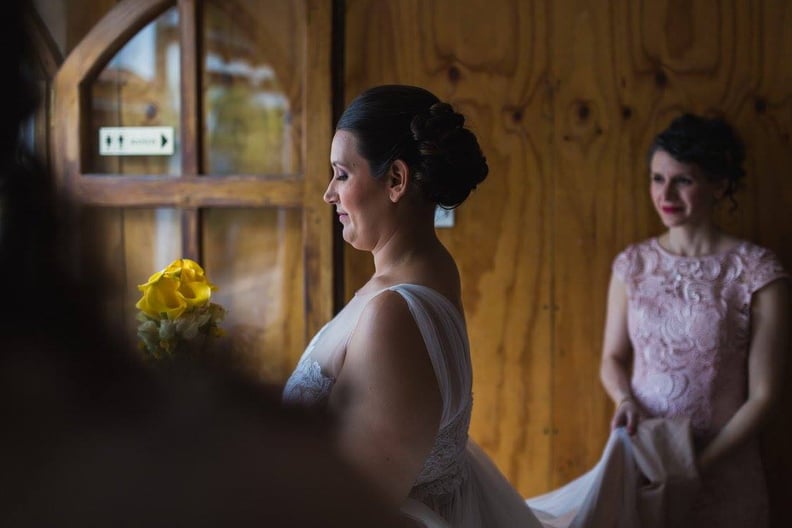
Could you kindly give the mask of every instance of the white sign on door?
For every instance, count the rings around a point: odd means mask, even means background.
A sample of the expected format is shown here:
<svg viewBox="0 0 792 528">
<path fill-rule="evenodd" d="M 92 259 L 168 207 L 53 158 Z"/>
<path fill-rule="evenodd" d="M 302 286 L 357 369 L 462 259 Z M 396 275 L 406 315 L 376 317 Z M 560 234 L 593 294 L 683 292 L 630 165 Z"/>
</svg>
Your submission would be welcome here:
<svg viewBox="0 0 792 528">
<path fill-rule="evenodd" d="M 134 155 L 174 155 L 174 127 L 152 126 L 150 127 L 99 127 L 99 154 L 105 156 Z"/>
</svg>

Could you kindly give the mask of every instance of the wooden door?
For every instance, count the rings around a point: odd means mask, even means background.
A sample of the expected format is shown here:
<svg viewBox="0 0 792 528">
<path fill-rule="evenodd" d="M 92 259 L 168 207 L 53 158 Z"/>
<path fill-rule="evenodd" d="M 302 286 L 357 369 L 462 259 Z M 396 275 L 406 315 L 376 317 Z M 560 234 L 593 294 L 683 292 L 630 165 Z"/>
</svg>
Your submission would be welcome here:
<svg viewBox="0 0 792 528">
<path fill-rule="evenodd" d="M 54 79 L 51 142 L 52 166 L 64 191 L 82 206 L 81 223 L 91 233 L 88 240 L 99 247 L 106 268 L 112 271 L 108 311 L 121 321 L 130 340 L 135 340 L 137 286 L 176 257 L 190 257 L 200 262 L 219 289 L 214 298 L 229 311 L 224 326 L 240 361 L 265 381 L 283 381 L 310 336 L 332 313 L 332 215 L 321 197 L 329 174 L 330 112 L 330 4 L 321 0 L 124 0 L 112 6 L 66 56 Z M 163 129 L 161 153 L 129 155 L 131 127 L 145 127 L 145 133 Z"/>
</svg>

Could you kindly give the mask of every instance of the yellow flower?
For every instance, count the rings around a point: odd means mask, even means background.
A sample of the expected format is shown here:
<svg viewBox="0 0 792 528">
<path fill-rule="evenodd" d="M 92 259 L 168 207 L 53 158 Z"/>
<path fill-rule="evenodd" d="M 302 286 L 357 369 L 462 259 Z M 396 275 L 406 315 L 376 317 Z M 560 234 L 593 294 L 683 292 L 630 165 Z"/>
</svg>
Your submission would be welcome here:
<svg viewBox="0 0 792 528">
<path fill-rule="evenodd" d="M 142 292 L 142 298 L 136 303 L 136 308 L 153 317 L 159 317 L 169 319 L 175 319 L 181 316 L 186 310 L 206 305 L 210 301 L 212 291 L 216 289 L 215 285 L 209 282 L 203 269 L 198 263 L 189 259 L 177 259 L 163 270 L 152 275 L 145 284 L 138 285 L 138 289 Z"/>
<path fill-rule="evenodd" d="M 143 350 L 149 359 L 160 360 L 189 351 L 190 347 L 189 343 L 201 335 L 205 338 L 223 336 L 223 331 L 219 326 L 226 314 L 226 310 L 220 305 L 210 302 L 212 292 L 218 288 L 208 280 L 202 267 L 191 259 L 177 259 L 162 270 L 150 276 L 147 282 L 137 286 L 143 294 L 136 304 L 139 311 L 136 317 L 139 322 L 137 333 Z"/>
</svg>

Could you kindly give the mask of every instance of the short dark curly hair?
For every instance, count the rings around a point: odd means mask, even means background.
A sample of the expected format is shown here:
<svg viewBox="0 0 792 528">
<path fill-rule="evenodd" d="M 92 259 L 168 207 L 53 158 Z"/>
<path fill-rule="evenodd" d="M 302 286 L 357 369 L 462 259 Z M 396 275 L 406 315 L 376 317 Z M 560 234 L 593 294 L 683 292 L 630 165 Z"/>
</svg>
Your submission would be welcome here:
<svg viewBox="0 0 792 528">
<path fill-rule="evenodd" d="M 647 161 L 650 162 L 653 155 L 659 150 L 665 151 L 679 162 L 693 164 L 700 168 L 712 182 L 726 182 L 725 195 L 735 204 L 733 196 L 738 189 L 745 174 L 743 166 L 745 158 L 745 146 L 732 126 L 720 117 L 709 118 L 686 112 L 674 119 L 667 128 L 657 135 L 650 146 L 647 155 Z"/>
</svg>

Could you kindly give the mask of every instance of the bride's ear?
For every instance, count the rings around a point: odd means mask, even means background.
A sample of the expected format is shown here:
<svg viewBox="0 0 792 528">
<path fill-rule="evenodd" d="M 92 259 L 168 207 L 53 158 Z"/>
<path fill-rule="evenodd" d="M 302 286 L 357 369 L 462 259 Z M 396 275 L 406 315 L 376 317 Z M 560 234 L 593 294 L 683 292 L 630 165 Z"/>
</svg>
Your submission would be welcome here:
<svg viewBox="0 0 792 528">
<path fill-rule="evenodd" d="M 397 203 L 407 192 L 411 176 L 409 166 L 402 160 L 397 158 L 391 165 L 387 175 L 388 181 L 388 191 L 391 202 Z"/>
</svg>

